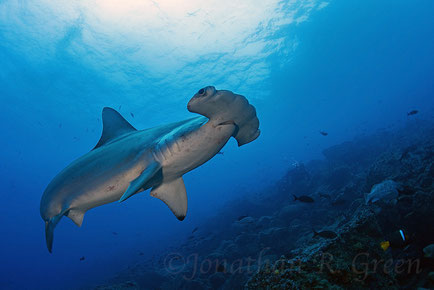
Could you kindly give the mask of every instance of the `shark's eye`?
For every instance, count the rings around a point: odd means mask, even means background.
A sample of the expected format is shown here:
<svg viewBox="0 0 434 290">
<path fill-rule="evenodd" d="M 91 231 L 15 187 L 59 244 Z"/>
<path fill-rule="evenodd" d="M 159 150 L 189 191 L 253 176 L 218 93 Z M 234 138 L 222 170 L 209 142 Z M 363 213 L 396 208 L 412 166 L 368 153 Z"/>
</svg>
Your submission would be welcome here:
<svg viewBox="0 0 434 290">
<path fill-rule="evenodd" d="M 201 95 L 205 93 L 205 88 L 203 88 L 199 90 L 198 93 L 199 94 Z"/>
</svg>

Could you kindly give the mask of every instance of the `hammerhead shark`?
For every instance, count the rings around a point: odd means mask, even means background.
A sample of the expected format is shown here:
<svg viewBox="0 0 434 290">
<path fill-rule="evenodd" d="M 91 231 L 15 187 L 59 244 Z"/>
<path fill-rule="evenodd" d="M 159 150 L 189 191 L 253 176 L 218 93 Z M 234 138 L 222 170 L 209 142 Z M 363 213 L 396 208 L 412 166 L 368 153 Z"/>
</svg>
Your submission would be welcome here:
<svg viewBox="0 0 434 290">
<path fill-rule="evenodd" d="M 216 90 L 212 85 L 199 90 L 188 103 L 187 110 L 202 115 L 185 120 L 144 130 L 137 130 L 114 109 L 105 107 L 102 112 L 103 129 L 101 138 L 92 150 L 73 162 L 59 173 L 49 184 L 43 194 L 40 205 L 41 216 L 45 223 L 45 233 L 48 252 L 52 252 L 54 229 L 63 216 L 69 217 L 77 226 L 81 226 L 85 212 L 95 207 L 117 201 L 121 202 L 142 191 L 151 189 L 150 194 L 164 202 L 179 220 L 183 221 L 187 212 L 187 195 L 182 175 L 205 163 L 218 153 L 232 136 L 236 139 L 239 147 L 256 139 L 260 135 L 259 124 L 255 109 L 244 96 L 225 90 Z"/>
</svg>

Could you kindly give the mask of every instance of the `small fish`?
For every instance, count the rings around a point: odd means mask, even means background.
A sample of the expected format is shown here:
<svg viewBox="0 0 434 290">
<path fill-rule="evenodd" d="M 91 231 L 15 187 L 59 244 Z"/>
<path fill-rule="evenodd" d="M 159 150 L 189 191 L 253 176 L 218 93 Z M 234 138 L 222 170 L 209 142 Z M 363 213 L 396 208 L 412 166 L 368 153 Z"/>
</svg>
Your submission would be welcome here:
<svg viewBox="0 0 434 290">
<path fill-rule="evenodd" d="M 319 133 L 324 136 L 327 136 L 328 134 L 328 133 L 324 131 L 320 131 Z"/>
<path fill-rule="evenodd" d="M 415 115 L 420 111 L 416 110 L 413 110 L 409 112 L 408 111 L 407 116 Z"/>
<path fill-rule="evenodd" d="M 333 239 L 337 237 L 337 234 L 335 232 L 327 230 L 318 232 L 317 233 L 314 229 L 313 232 L 313 237 L 319 236 L 320 237 L 328 239 Z"/>
<path fill-rule="evenodd" d="M 328 194 L 323 193 L 319 193 L 319 197 L 322 198 L 331 199 L 331 196 Z"/>
<path fill-rule="evenodd" d="M 132 112 L 130 113 L 133 118 L 134 118 L 134 114 Z"/>
<path fill-rule="evenodd" d="M 195 233 L 198 229 L 198 227 L 195 227 L 192 231 L 192 233 Z"/>
<path fill-rule="evenodd" d="M 373 203 L 374 203 L 380 200 L 384 200 L 388 201 L 395 200 L 397 199 L 399 194 L 398 189 L 400 187 L 395 181 L 391 180 L 386 180 L 382 182 L 373 186 L 371 190 L 371 192 L 366 195 L 365 200 L 366 204 Z"/>
<path fill-rule="evenodd" d="M 392 233 L 387 240 L 380 243 L 380 247 L 385 251 L 390 247 L 395 248 L 404 248 L 409 245 L 410 241 L 408 236 L 405 231 L 401 229 L 397 231 Z"/>
<path fill-rule="evenodd" d="M 239 216 L 237 220 L 240 221 L 249 216 L 247 215 L 241 215 L 243 216 Z"/>
<path fill-rule="evenodd" d="M 224 155 L 224 152 L 221 151 L 216 154 Z"/>
<path fill-rule="evenodd" d="M 342 221 L 344 222 L 348 222 L 350 219 L 350 215 L 349 215 L 345 213 L 344 213 L 340 216 L 342 217 Z"/>
<path fill-rule="evenodd" d="M 223 264 L 219 264 L 216 269 L 217 272 L 220 272 L 225 273 L 226 271 L 226 269 L 224 265 Z"/>
<path fill-rule="evenodd" d="M 348 201 L 347 200 L 342 198 L 339 198 L 331 202 L 331 205 L 334 206 L 340 206 L 346 204 Z"/>
<path fill-rule="evenodd" d="M 82 256 L 80 259 L 80 261 L 84 261 L 85 260 L 85 256 Z"/>
<path fill-rule="evenodd" d="M 112 232 L 113 235 L 118 235 L 118 233 L 116 232 Z"/>
<path fill-rule="evenodd" d="M 293 194 L 294 200 L 295 201 L 299 200 L 300 202 L 309 203 L 313 203 L 314 201 L 314 199 L 308 196 L 304 195 L 298 197 Z"/>
<path fill-rule="evenodd" d="M 404 219 L 406 219 L 411 217 L 416 213 L 413 211 L 409 213 L 404 216 Z"/>
<path fill-rule="evenodd" d="M 427 258 L 434 258 L 434 244 L 431 244 L 429 245 L 424 248 L 423 247 L 424 257 Z"/>
<path fill-rule="evenodd" d="M 62 123 L 59 123 L 59 129 L 63 128 L 62 127 Z"/>
<path fill-rule="evenodd" d="M 118 109 L 120 111 L 122 107 L 122 105 L 120 105 Z"/>
</svg>

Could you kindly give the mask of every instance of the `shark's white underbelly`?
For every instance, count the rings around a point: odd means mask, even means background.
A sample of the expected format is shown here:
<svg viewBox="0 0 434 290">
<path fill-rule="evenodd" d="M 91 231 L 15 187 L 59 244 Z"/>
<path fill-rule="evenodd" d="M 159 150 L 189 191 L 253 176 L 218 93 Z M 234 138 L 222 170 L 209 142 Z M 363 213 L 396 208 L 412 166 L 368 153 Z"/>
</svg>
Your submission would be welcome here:
<svg viewBox="0 0 434 290">
<path fill-rule="evenodd" d="M 92 163 L 86 159 L 80 160 L 68 167 L 54 179 L 46 191 L 46 197 L 51 202 L 42 203 L 41 214 L 48 216 L 70 209 L 76 209 L 84 212 L 95 207 L 119 200 L 131 181 L 138 177 L 146 166 L 146 160 L 142 159 L 143 151 L 137 150 L 132 154 L 123 154 L 120 150 L 117 155 L 110 156 L 105 152 L 95 152 L 95 155 L 90 157 Z"/>
<path fill-rule="evenodd" d="M 179 178 L 184 174 L 198 167 L 208 161 L 220 151 L 234 132 L 234 125 L 228 125 L 218 126 L 208 123 L 195 131 L 172 141 L 164 142 L 153 151 L 153 158 L 162 165 L 162 174 L 164 180 L 173 180 Z"/>
<path fill-rule="evenodd" d="M 69 208 L 75 208 L 86 211 L 92 208 L 119 200 L 122 195 L 127 189 L 131 181 L 138 177 L 144 169 L 145 165 L 138 162 L 132 165 L 129 169 L 116 173 L 109 178 L 103 180 L 99 183 L 88 187 L 83 184 L 83 190 L 70 201 Z"/>
<path fill-rule="evenodd" d="M 57 193 L 55 200 L 46 205 L 51 208 L 47 211 L 42 211 L 48 215 L 52 212 L 58 213 L 67 209 L 76 209 L 84 212 L 92 208 L 119 200 L 126 191 L 131 182 L 140 175 L 150 162 L 156 161 L 161 164 L 163 180 L 155 181 L 160 182 L 174 180 L 204 163 L 213 157 L 226 143 L 233 133 L 234 127 L 231 125 L 217 126 L 208 123 L 198 129 L 178 138 L 163 140 L 151 150 L 133 148 L 125 148 L 125 144 L 119 143 L 117 149 L 110 148 L 110 152 L 118 152 L 111 156 L 103 152 L 98 156 L 89 157 L 92 161 L 89 166 L 89 160 L 84 160 L 67 169 L 59 178 L 63 183 L 52 190 Z M 85 174 L 77 173 L 77 167 L 81 169 Z M 122 154 L 122 152 L 129 152 L 129 154 Z M 150 182 L 150 186 L 155 185 Z"/>
</svg>

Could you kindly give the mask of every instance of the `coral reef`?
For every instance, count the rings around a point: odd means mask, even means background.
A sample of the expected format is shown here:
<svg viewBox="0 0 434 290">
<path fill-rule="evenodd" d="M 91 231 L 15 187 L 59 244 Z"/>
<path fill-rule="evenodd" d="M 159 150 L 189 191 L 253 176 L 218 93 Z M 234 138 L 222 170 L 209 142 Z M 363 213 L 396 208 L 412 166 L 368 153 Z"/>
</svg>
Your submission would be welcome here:
<svg viewBox="0 0 434 290">
<path fill-rule="evenodd" d="M 273 187 L 265 189 L 259 200 L 244 200 L 230 205 L 219 213 L 219 218 L 204 222 L 214 231 L 199 231 L 188 238 L 184 244 L 158 259 L 141 264 L 120 274 L 110 282 L 111 288 L 96 288 L 101 289 L 192 289 L 231 289 L 235 288 L 260 289 L 300 289 L 309 288 L 330 289 L 413 288 L 434 286 L 434 263 L 429 246 L 434 242 L 434 217 L 432 210 L 434 203 L 434 130 L 432 126 L 420 125 L 392 132 L 380 132 L 371 136 L 359 137 L 353 141 L 334 146 L 324 151 L 325 159 L 312 161 L 292 167 Z M 375 185 L 387 179 L 393 180 L 401 185 L 397 200 L 387 202 L 382 200 L 370 205 L 365 205 L 365 195 Z M 389 235 L 403 229 L 408 235 L 408 242 L 401 247 L 392 247 L 385 251 L 379 246 Z M 316 202 L 306 203 L 293 200 L 292 195 L 310 195 Z M 313 231 L 332 231 L 338 235 L 313 236 Z M 246 213 L 250 215 L 239 219 L 234 213 Z"/>
</svg>

